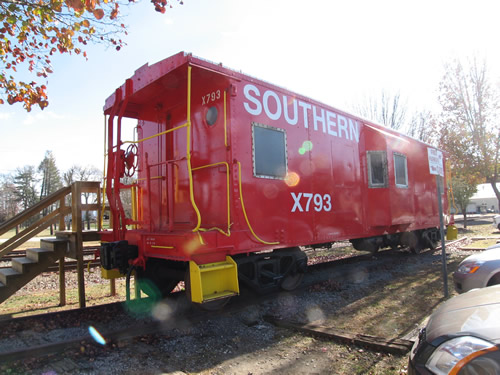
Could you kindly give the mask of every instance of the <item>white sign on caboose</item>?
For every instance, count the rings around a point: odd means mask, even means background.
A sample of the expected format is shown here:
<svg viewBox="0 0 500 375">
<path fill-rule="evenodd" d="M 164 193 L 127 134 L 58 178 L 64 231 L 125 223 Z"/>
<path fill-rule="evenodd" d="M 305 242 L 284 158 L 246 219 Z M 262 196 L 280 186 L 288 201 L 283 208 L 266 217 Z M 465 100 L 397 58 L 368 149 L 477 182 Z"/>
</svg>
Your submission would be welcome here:
<svg viewBox="0 0 500 375">
<path fill-rule="evenodd" d="M 428 148 L 428 158 L 430 173 L 434 175 L 438 175 L 444 177 L 443 158 L 443 153 L 440 151 L 433 148 Z"/>
</svg>

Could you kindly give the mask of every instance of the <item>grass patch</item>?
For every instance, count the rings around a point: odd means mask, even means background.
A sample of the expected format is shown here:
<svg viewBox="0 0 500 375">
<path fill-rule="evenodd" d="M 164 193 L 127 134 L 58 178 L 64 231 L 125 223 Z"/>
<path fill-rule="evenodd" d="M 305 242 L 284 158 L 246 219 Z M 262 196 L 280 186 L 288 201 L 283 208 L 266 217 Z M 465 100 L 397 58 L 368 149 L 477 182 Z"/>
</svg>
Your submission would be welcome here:
<svg viewBox="0 0 500 375">
<path fill-rule="evenodd" d="M 26 294 L 18 292 L 0 305 L 0 319 L 5 318 L 26 316 L 49 312 L 61 311 L 79 308 L 78 288 L 66 286 L 66 306 L 59 306 L 59 290 L 55 289 L 34 292 Z M 125 301 L 125 279 L 116 279 L 116 295 L 111 297 L 109 281 L 102 280 L 102 283 L 96 284 L 86 285 L 86 305 L 91 306 L 116 302 Z M 134 284 L 132 281 L 131 286 L 131 295 L 133 299 L 135 291 Z"/>
<path fill-rule="evenodd" d="M 372 287 L 374 292 L 352 303 L 338 311 L 333 320 L 336 327 L 352 332 L 356 332 L 389 338 L 398 336 L 411 331 L 426 316 L 430 314 L 437 305 L 443 301 L 443 285 L 440 261 L 427 268 L 411 274 L 397 274 L 391 282 L 384 282 Z M 448 263 L 448 285 L 451 293 L 453 283 L 451 275 L 458 265 L 460 260 L 456 259 Z"/>
<path fill-rule="evenodd" d="M 496 245 L 498 240 L 500 240 L 500 236 L 498 239 L 489 239 L 473 241 L 472 243 L 464 247 L 464 249 L 470 248 L 474 249 L 475 248 L 480 248 L 485 249 L 490 246 L 495 245 Z"/>
<path fill-rule="evenodd" d="M 12 229 L 5 233 L 0 236 L 0 239 L 8 239 L 15 236 L 16 235 L 16 231 L 14 227 L 13 229 Z M 50 232 L 50 228 L 47 228 L 35 236 L 38 237 L 46 237 L 51 236 Z M 20 232 L 25 228 L 20 228 L 19 232 Z"/>
<path fill-rule="evenodd" d="M 466 236 L 470 238 L 473 237 L 483 237 L 500 236 L 500 231 L 491 224 L 481 224 L 479 225 L 469 225 L 465 230 L 461 225 L 457 225 L 458 230 L 459 234 L 459 237 Z"/>
</svg>

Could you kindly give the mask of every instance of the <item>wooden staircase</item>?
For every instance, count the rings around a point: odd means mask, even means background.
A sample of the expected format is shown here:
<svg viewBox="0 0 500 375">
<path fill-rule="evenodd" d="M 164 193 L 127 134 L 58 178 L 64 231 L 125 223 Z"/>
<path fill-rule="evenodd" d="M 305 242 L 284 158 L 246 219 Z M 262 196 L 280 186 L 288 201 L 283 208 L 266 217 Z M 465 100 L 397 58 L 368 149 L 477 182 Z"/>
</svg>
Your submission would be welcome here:
<svg viewBox="0 0 500 375">
<path fill-rule="evenodd" d="M 12 259 L 11 268 L 0 269 L 0 304 L 12 295 L 58 260 L 65 257 L 67 250 L 69 241 L 65 239 L 57 239 L 44 239 L 40 240 L 40 248 L 27 249 L 25 257 L 16 258 Z"/>
<path fill-rule="evenodd" d="M 28 227 L 0 245 L 0 259 L 54 223 L 59 222 L 59 226 L 62 231 L 56 233 L 56 239 L 40 239 L 40 248 L 26 249 L 26 256 L 12 259 L 10 268 L 0 269 L 0 303 L 2 303 L 30 281 L 43 272 L 50 266 L 59 261 L 61 297 L 61 305 L 65 304 L 64 289 L 64 258 L 72 258 L 77 260 L 78 267 L 79 301 L 80 307 L 85 307 L 85 296 L 83 272 L 84 268 L 83 259 L 83 241 L 99 241 L 101 207 L 100 182 L 75 182 L 71 186 L 63 188 L 47 197 L 32 207 L 24 211 L 0 225 L 0 235 L 31 219 L 40 215 L 44 210 L 57 204 L 59 207 L 48 214 L 36 220 Z M 82 211 L 98 211 L 98 231 L 82 231 Z M 97 204 L 81 204 L 81 194 L 86 192 L 97 193 Z M 64 217 L 71 214 L 72 219 L 71 230 L 65 231 Z M 66 196 L 71 196 L 71 207 L 65 205 Z"/>
</svg>

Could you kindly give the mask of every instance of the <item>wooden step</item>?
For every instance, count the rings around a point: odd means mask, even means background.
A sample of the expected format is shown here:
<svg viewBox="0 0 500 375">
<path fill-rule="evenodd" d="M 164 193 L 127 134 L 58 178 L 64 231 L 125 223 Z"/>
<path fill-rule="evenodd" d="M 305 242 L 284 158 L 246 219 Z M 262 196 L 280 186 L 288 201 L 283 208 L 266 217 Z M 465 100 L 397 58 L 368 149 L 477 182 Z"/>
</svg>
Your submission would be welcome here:
<svg viewBox="0 0 500 375">
<path fill-rule="evenodd" d="M 100 241 L 100 235 L 98 231 L 91 230 L 87 231 L 83 230 L 85 231 L 82 231 L 82 241 L 85 242 L 96 241 Z M 60 239 L 68 239 L 75 235 L 77 233 L 67 230 L 69 231 L 62 231 L 56 232 L 56 237 Z"/>
<path fill-rule="evenodd" d="M 55 238 L 53 239 L 41 239 L 40 242 L 40 246 L 42 249 L 54 251 L 60 251 L 65 252 L 68 248 L 69 239 L 59 238 Z"/>
<path fill-rule="evenodd" d="M 2 285 L 0 288 L 0 303 L 4 301 L 41 273 L 47 270 L 49 266 L 55 264 L 57 260 L 64 256 L 67 248 L 67 240 L 43 240 L 46 244 L 41 246 L 54 248 L 52 250 L 44 248 L 26 249 L 26 257 L 12 258 L 11 268 L 0 269 L 0 282 Z"/>
<path fill-rule="evenodd" d="M 56 233 L 57 239 L 66 239 L 68 242 L 68 248 L 65 256 L 73 259 L 77 259 L 77 241 L 76 232 L 68 231 L 61 231 Z M 99 232 L 95 231 L 82 231 L 82 242 L 100 241 L 100 236 Z"/>
<path fill-rule="evenodd" d="M 10 282 L 22 276 L 22 273 L 21 273 L 17 271 L 12 268 L 8 268 L 4 269 L 0 269 L 0 282 L 6 285 L 8 285 L 10 279 Z"/>
<path fill-rule="evenodd" d="M 22 273 L 26 273 L 31 265 L 37 264 L 38 262 L 32 259 L 26 257 L 22 257 L 20 258 L 13 258 L 11 262 L 11 264 L 12 268 L 18 272 Z"/>
<path fill-rule="evenodd" d="M 40 248 L 34 248 L 32 249 L 27 249 L 26 252 L 26 257 L 35 261 L 35 262 L 39 262 L 42 258 L 42 257 L 47 256 L 54 253 L 54 251 Z"/>
</svg>

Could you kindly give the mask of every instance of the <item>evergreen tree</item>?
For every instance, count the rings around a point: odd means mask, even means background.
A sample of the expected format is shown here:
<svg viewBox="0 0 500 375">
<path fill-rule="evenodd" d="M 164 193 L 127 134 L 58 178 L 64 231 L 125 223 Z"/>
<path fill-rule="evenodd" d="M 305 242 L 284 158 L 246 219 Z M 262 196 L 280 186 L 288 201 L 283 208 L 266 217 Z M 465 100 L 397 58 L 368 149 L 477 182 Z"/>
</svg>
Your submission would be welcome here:
<svg viewBox="0 0 500 375">
<path fill-rule="evenodd" d="M 55 159 L 51 151 L 46 151 L 45 156 L 38 168 L 38 172 L 42 175 L 42 183 L 40 193 L 40 200 L 44 198 L 53 193 L 62 187 L 62 184 L 60 174 L 58 168 L 57 168 Z"/>
<path fill-rule="evenodd" d="M 62 187 L 61 179 L 59 171 L 56 165 L 55 157 L 53 156 L 52 152 L 48 150 L 45 154 L 45 156 L 38 168 L 38 172 L 41 174 L 42 182 L 40 192 L 40 201 L 46 197 L 55 192 Z M 57 203 L 56 203 L 43 210 L 43 216 L 45 216 L 53 211 L 57 207 Z M 54 230 L 53 224 L 52 226 L 51 224 L 50 229 L 51 236 L 53 234 Z"/>
<path fill-rule="evenodd" d="M 37 181 L 36 172 L 34 166 L 25 166 L 22 168 L 17 168 L 16 173 L 14 180 L 16 201 L 20 205 L 22 210 L 25 210 L 38 202 Z M 35 221 L 38 218 L 34 217 L 28 222 L 24 223 L 24 225 L 28 225 Z"/>
<path fill-rule="evenodd" d="M 11 175 L 1 175 L 0 178 L 0 223 L 9 219 L 16 215 L 18 213 L 19 209 L 18 205 L 16 201 L 16 187 L 14 184 L 13 179 Z"/>
</svg>

